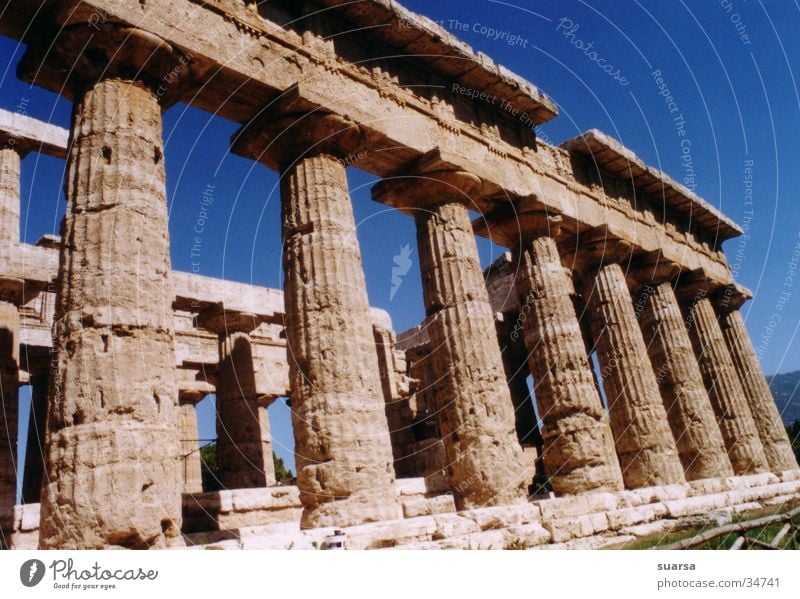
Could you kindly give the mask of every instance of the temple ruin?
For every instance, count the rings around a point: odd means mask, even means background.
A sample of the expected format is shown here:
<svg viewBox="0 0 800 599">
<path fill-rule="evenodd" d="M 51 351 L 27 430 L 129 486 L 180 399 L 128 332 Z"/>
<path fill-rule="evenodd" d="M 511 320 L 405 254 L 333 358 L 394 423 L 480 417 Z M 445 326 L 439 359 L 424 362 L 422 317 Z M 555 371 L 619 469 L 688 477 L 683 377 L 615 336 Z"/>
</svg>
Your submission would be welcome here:
<svg viewBox="0 0 800 599">
<path fill-rule="evenodd" d="M 672 527 L 683 518 L 743 511 L 800 497 L 800 471 L 739 311 L 751 294 L 735 282 L 721 245 L 743 231 L 725 215 L 603 133 L 593 130 L 555 147 L 537 139 L 534 127 L 557 116 L 555 104 L 529 83 L 396 2 L 327 0 L 147 0 L 13 1 L 4 8 L 0 33 L 27 44 L 17 77 L 70 98 L 74 105 L 71 131 L 5 111 L 0 112 L 0 380 L 0 538 L 6 548 L 312 547 L 340 528 L 350 547 L 502 547 L 520 538 L 527 546 L 593 547 Z M 266 289 L 171 270 L 161 113 L 179 101 L 241 124 L 229 150 L 281 174 L 284 290 Z M 381 177 L 371 196 L 415 219 L 426 318 L 417 328 L 397 334 L 387 313 L 370 307 L 347 181 L 348 165 Z M 33 246 L 20 241 L 20 159 L 31 151 L 65 159 L 67 210 L 60 237 L 46 236 Z M 266 406 L 281 397 L 290 397 L 298 472 L 295 486 L 276 482 Z M 221 492 L 202 492 L 195 405 L 210 393 L 216 395 Z M 28 383 L 33 391 L 21 504 L 16 503 L 18 388 Z M 509 252 L 483 272 L 474 236 L 485 236 Z"/>
</svg>

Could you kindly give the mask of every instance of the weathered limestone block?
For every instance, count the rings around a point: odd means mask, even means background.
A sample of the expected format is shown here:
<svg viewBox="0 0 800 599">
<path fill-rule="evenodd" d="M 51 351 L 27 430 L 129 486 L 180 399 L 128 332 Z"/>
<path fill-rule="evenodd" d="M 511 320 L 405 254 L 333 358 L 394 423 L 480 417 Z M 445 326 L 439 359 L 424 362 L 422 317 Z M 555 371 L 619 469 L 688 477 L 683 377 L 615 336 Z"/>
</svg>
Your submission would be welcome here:
<svg viewBox="0 0 800 599">
<path fill-rule="evenodd" d="M 479 508 L 459 513 L 461 517 L 474 521 L 482 531 L 504 528 L 510 526 L 523 526 L 542 522 L 542 512 L 537 504 L 527 503 L 520 503 L 512 505 Z"/>
<path fill-rule="evenodd" d="M 219 343 L 219 358 L 216 387 L 217 456 L 220 482 L 225 489 L 241 489 L 267 487 L 275 484 L 275 475 L 268 415 L 265 406 L 266 400 L 259 397 L 254 368 L 251 334 L 260 324 L 260 320 L 252 314 L 226 311 L 223 305 L 218 305 L 198 317 L 198 324 L 218 334 Z"/>
<path fill-rule="evenodd" d="M 244 527 L 265 526 L 280 523 L 294 523 L 298 530 L 302 512 L 302 506 L 297 486 L 229 490 L 197 494 L 188 494 L 183 496 L 184 524 L 184 532 L 197 532 L 217 530 L 228 531 Z"/>
<path fill-rule="evenodd" d="M 711 301 L 705 296 L 697 296 L 683 307 L 687 325 L 698 362 L 734 472 L 738 475 L 759 473 L 769 469 L 761 440 L 724 338 Z"/>
<path fill-rule="evenodd" d="M 779 472 L 797 468 L 798 464 L 789 439 L 768 384 L 762 370 L 740 312 L 736 309 L 723 312 L 720 318 L 720 325 L 732 360 L 740 381 L 763 446 L 767 461 L 772 471 Z"/>
<path fill-rule="evenodd" d="M 544 528 L 548 530 L 551 534 L 553 543 L 559 543 L 571 540 L 577 538 L 587 537 L 607 531 L 610 528 L 608 519 L 605 513 L 595 513 L 574 517 L 554 520 L 543 523 Z"/>
<path fill-rule="evenodd" d="M 728 494 L 724 493 L 709 495 L 699 496 L 673 500 L 669 500 L 664 502 L 669 517 L 674 518 L 684 517 L 694 514 L 707 512 L 726 507 L 728 500 Z"/>
<path fill-rule="evenodd" d="M 181 517 L 181 477 L 178 456 L 178 395 L 174 377 L 172 312 L 165 176 L 163 160 L 161 109 L 156 93 L 141 85 L 121 79 L 106 79 L 92 86 L 75 104 L 66 191 L 68 206 L 58 280 L 58 301 L 55 325 L 57 365 L 51 390 L 46 463 L 47 483 L 43 490 L 41 540 L 42 548 L 101 548 L 108 545 L 138 548 L 161 546 L 179 538 Z"/>
<path fill-rule="evenodd" d="M 200 397 L 186 397 L 181 393 L 179 408 L 180 454 L 183 479 L 183 493 L 199 493 L 203 492 L 201 457 L 200 459 L 198 425 L 196 409 L 196 401 Z"/>
<path fill-rule="evenodd" d="M 19 242 L 20 236 L 20 180 L 21 156 L 17 150 L 7 146 L 0 149 L 0 257 L 9 256 L 12 245 Z"/>
<path fill-rule="evenodd" d="M 522 450 L 516 435 L 513 405 L 504 375 L 498 340 L 467 207 L 457 202 L 447 202 L 416 213 L 417 235 L 426 314 L 430 319 L 431 346 L 436 349 L 433 357 L 438 389 L 434 396 L 447 402 L 438 407 L 440 428 L 448 459 L 447 467 L 450 486 L 459 509 L 511 503 L 524 497 L 529 480 L 525 480 Z"/>
<path fill-rule="evenodd" d="M 455 503 L 452 494 L 444 494 L 431 497 L 419 497 L 401 498 L 401 503 L 404 517 L 409 518 L 446 513 L 451 513 L 456 511 Z"/>
<path fill-rule="evenodd" d="M 19 378 L 18 365 L 18 344 L 19 314 L 16 305 L 0 300 L 0 537 L 9 533 L 14 517 L 14 509 L 16 496 L 18 463 L 17 456 L 18 397 Z"/>
<path fill-rule="evenodd" d="M 695 480 L 733 475 L 732 469 L 708 394 L 704 386 L 702 377 L 681 312 L 680 306 L 670 283 L 666 282 L 655 286 L 647 285 L 642 289 L 637 300 L 637 306 L 641 306 L 640 323 L 649 356 L 654 368 L 670 425 L 687 480 Z"/>
<path fill-rule="evenodd" d="M 537 404 L 543 421 L 543 459 L 545 472 L 550 475 L 553 489 L 557 494 L 572 494 L 595 490 L 622 490 L 622 475 L 616 455 L 610 426 L 593 378 L 580 327 L 570 296 L 569 276 L 562 266 L 557 246 L 552 238 L 543 235 L 522 247 L 522 263 L 517 285 L 521 307 L 520 320 L 525 315 L 524 330 L 530 370 L 534 380 Z"/>
<path fill-rule="evenodd" d="M 400 517 L 400 509 L 395 497 L 393 459 L 361 257 L 343 162 L 325 154 L 300 159 L 284 173 L 282 181 L 286 322 L 299 488 L 304 508 L 303 527 L 341 526 Z"/>
<path fill-rule="evenodd" d="M 626 487 L 635 488 L 686 482 L 659 389 L 636 316 L 623 271 L 619 264 L 613 263 L 601 267 L 590 284 L 586 286 L 587 303 L 591 312 L 591 327 L 597 346 L 597 353 L 618 454 Z"/>
<path fill-rule="evenodd" d="M 640 506 L 606 512 L 610 529 L 616 530 L 640 524 L 651 522 L 665 516 L 667 512 L 666 506 L 662 503 L 653 503 Z"/>
<path fill-rule="evenodd" d="M 32 388 L 30 413 L 26 449 L 24 476 L 22 490 L 22 503 L 27 504 L 38 504 L 41 500 L 41 491 L 43 479 L 47 406 L 47 399 L 49 380 L 49 376 L 47 372 L 31 375 L 30 383 Z"/>
</svg>

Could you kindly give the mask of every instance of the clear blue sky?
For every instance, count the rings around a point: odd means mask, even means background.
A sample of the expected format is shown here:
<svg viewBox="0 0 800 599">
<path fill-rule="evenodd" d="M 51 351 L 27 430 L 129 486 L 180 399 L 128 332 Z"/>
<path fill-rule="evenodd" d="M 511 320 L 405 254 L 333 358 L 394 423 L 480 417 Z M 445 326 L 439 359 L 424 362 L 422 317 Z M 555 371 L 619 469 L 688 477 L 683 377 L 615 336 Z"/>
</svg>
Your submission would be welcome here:
<svg viewBox="0 0 800 599">
<path fill-rule="evenodd" d="M 598 128 L 616 137 L 650 163 L 682 182 L 690 159 L 696 192 L 742 225 L 749 219 L 749 239 L 727 242 L 726 249 L 740 281 L 754 291 L 756 299 L 745 308 L 746 320 L 767 373 L 800 370 L 797 335 L 800 324 L 800 282 L 785 281 L 800 234 L 800 209 L 795 198 L 800 187 L 797 140 L 800 135 L 800 35 L 800 6 L 788 1 L 580 1 L 484 0 L 433 2 L 409 0 L 404 5 L 437 21 L 477 49 L 536 84 L 558 104 L 561 116 L 542 127 L 543 137 L 556 144 L 589 128 Z M 192 270 L 191 247 L 195 222 L 206 186 L 214 186 L 211 218 L 203 234 L 201 274 L 274 287 L 281 286 L 279 207 L 275 173 L 228 153 L 228 138 L 237 125 L 179 104 L 165 114 L 165 129 L 173 268 Z M 404 244 L 416 245 L 412 220 L 371 201 L 369 191 L 374 177 L 351 169 L 350 180 L 371 303 L 390 312 L 398 332 L 417 324 L 423 316 L 416 252 L 411 255 L 414 265 L 392 302 L 390 298 L 392 260 Z M 23 240 L 33 243 L 43 234 L 56 232 L 65 208 L 62 190 L 63 162 L 31 154 L 23 163 Z M 0 106 L 67 127 L 71 106 L 51 93 L 16 81 L 14 71 L 22 51 L 15 42 L 0 37 L 3 72 L 0 82 Z M 276 451 L 293 464 L 288 409 L 279 405 L 271 411 Z M 207 404 L 201 412 L 201 438 L 214 437 L 211 412 Z M 659 70 L 675 102 L 671 108 L 660 94 L 653 73 Z M 481 257 L 487 266 L 502 250 L 480 241 Z M 745 162 L 752 159 L 752 196 L 746 195 Z M 679 137 L 673 117 L 683 114 L 685 137 Z"/>
</svg>

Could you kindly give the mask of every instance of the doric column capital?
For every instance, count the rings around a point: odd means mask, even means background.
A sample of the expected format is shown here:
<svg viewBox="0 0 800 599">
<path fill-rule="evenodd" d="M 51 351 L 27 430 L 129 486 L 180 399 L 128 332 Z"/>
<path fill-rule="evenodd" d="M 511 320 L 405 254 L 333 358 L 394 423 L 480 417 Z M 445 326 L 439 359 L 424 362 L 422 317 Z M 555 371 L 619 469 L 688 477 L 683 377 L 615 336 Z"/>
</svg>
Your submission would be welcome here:
<svg viewBox="0 0 800 599">
<path fill-rule="evenodd" d="M 679 275 L 675 289 L 676 294 L 681 303 L 686 307 L 690 307 L 702 299 L 710 299 L 716 296 L 719 291 L 723 286 L 719 282 L 714 280 L 707 276 L 703 269 L 692 271 L 685 271 Z"/>
<path fill-rule="evenodd" d="M 630 260 L 633 252 L 633 247 L 631 243 L 615 235 L 605 227 L 598 227 L 563 240 L 559 245 L 565 263 L 578 272 L 589 277 L 603 266 L 615 263 L 627 264 Z"/>
<path fill-rule="evenodd" d="M 476 235 L 488 238 L 495 243 L 510 248 L 515 254 L 527 244 L 541 237 L 549 237 L 558 242 L 563 239 L 567 233 L 564 227 L 564 221 L 563 216 L 549 212 L 545 209 L 529 207 L 523 200 L 512 204 L 506 204 L 474 221 L 473 226 Z"/>
<path fill-rule="evenodd" d="M 367 130 L 349 118 L 315 106 L 303 98 L 298 86 L 294 86 L 283 93 L 241 128 L 231 139 L 232 153 L 260 162 L 271 169 L 282 172 L 300 159 L 323 155 L 329 155 L 341 161 L 344 166 L 358 162 L 360 155 L 366 152 L 369 142 Z"/>
<path fill-rule="evenodd" d="M 628 266 L 625 272 L 629 287 L 633 292 L 637 292 L 648 287 L 656 287 L 665 283 L 672 283 L 681 274 L 681 266 L 677 263 L 664 258 L 659 252 L 635 257 Z"/>
<path fill-rule="evenodd" d="M 711 299 L 720 315 L 723 316 L 735 311 L 740 310 L 745 303 L 753 298 L 752 292 L 744 286 L 734 283 L 720 286 L 713 295 Z"/>
<path fill-rule="evenodd" d="M 31 43 L 18 68 L 20 78 L 57 90 L 63 95 L 76 100 L 100 80 L 117 79 L 137 82 L 150 89 L 156 96 L 163 108 L 179 100 L 191 78 L 190 68 L 191 56 L 184 54 L 160 37 L 140 29 L 111 20 L 107 14 L 98 20 L 98 13 L 90 7 L 75 7 L 68 3 L 67 7 L 58 10 L 50 18 L 43 17 L 40 29 L 34 35 L 42 38 L 42 43 Z"/>
<path fill-rule="evenodd" d="M 212 332 L 220 336 L 226 336 L 235 333 L 252 333 L 262 322 L 260 317 L 254 314 L 230 310 L 226 310 L 222 303 L 218 303 L 200 313 L 196 318 L 196 325 Z"/>
<path fill-rule="evenodd" d="M 373 187 L 372 192 L 373 199 L 401 210 L 410 211 L 430 209 L 442 204 L 451 203 L 460 203 L 473 210 L 481 210 L 481 200 L 493 192 L 492 187 L 480 173 L 482 169 L 476 165 L 468 165 L 457 163 L 455 157 L 442 150 L 436 149 L 425 154 L 393 177 L 385 178 Z"/>
</svg>

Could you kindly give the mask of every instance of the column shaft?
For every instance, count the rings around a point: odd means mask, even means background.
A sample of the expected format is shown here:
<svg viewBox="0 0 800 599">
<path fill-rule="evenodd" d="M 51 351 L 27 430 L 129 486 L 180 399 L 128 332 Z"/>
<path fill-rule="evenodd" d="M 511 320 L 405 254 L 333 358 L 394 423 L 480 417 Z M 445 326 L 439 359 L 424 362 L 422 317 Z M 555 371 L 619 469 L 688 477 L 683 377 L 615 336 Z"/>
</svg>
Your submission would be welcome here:
<svg viewBox="0 0 800 599">
<path fill-rule="evenodd" d="M 699 298 L 686 308 L 687 324 L 699 365 L 722 435 L 734 472 L 738 475 L 764 472 L 769 468 L 762 444 L 740 382 L 727 347 L 712 302 L 706 298 Z"/>
<path fill-rule="evenodd" d="M 741 314 L 738 309 L 727 312 L 720 317 L 720 324 L 727 346 L 740 381 L 763 446 L 767 461 L 772 471 L 779 472 L 786 470 L 796 469 L 798 465 L 787 433 L 751 342 Z"/>
<path fill-rule="evenodd" d="M 467 208 L 459 203 L 447 203 L 418 212 L 417 235 L 426 313 L 430 318 L 430 336 L 438 398 L 444 398 L 447 403 L 438 406 L 440 427 L 447 454 L 449 483 L 459 509 L 511 503 L 526 495 L 526 486 L 532 481 L 525 480 L 522 449 L 517 439 L 513 406 L 504 374 L 494 320 L 478 257 L 477 248 Z"/>
<path fill-rule="evenodd" d="M 18 347 L 19 315 L 16 305 L 0 300 L 0 546 L 6 529 L 13 525 L 14 508 L 16 501 L 17 475 L 19 468 L 17 457 L 18 400 L 19 375 L 18 370 Z"/>
<path fill-rule="evenodd" d="M 525 246 L 521 254 L 521 271 L 516 280 L 521 308 L 520 318 L 523 322 L 530 369 L 534 379 L 537 405 L 544 425 L 542 432 L 544 443 L 543 458 L 545 472 L 550 475 L 554 491 L 559 494 L 574 494 L 594 490 L 621 490 L 623 485 L 610 426 L 594 381 L 579 323 L 570 296 L 569 276 L 562 266 L 556 242 L 551 237 L 540 237 Z"/>
<path fill-rule="evenodd" d="M 115 78 L 96 83 L 74 106 L 71 153 L 68 158 L 66 188 L 68 204 L 60 264 L 55 330 L 57 363 L 49 404 L 46 467 L 48 481 L 43 490 L 40 543 L 43 548 L 77 549 L 116 546 L 135 548 L 162 546 L 180 537 L 182 476 L 179 462 L 178 393 L 174 377 L 173 320 L 171 280 L 161 114 L 156 94 L 141 85 Z"/>
<path fill-rule="evenodd" d="M 631 488 L 684 483 L 685 478 L 656 379 L 636 316 L 633 304 L 621 266 L 615 263 L 602 266 L 595 276 L 589 294 L 588 303 L 592 316 L 592 332 L 597 345 L 597 353 L 618 454 L 626 487 Z"/>
<path fill-rule="evenodd" d="M 266 430 L 262 430 L 267 413 L 261 406 L 256 388 L 251 344 L 249 334 L 245 332 L 229 331 L 220 335 L 220 361 L 216 397 L 217 419 L 217 456 L 220 482 L 226 489 L 249 488 L 262 488 L 274 484 L 274 474 L 268 420 L 266 420 Z"/>
<path fill-rule="evenodd" d="M 19 242 L 20 236 L 20 177 L 21 159 L 20 155 L 15 149 L 7 147 L 0 149 L 0 256 L 7 256 L 11 245 Z"/>
<path fill-rule="evenodd" d="M 401 517 L 395 494 L 393 459 L 365 281 L 344 164 L 325 154 L 301 159 L 282 176 L 286 327 L 299 488 L 304 509 L 301 526 L 343 526 Z"/>
<path fill-rule="evenodd" d="M 515 415 L 515 428 L 520 445 L 536 447 L 540 454 L 542 450 L 542 440 L 533 404 L 532 394 L 527 382 L 530 373 L 528 365 L 528 353 L 522 340 L 510 330 L 515 323 L 504 320 L 498 324 L 498 339 L 501 350 L 502 363 L 510 394 Z M 507 318 L 514 318 L 510 314 Z"/>
<path fill-rule="evenodd" d="M 179 407 L 180 452 L 182 473 L 184 482 L 183 487 L 183 493 L 191 494 L 203 492 L 201 459 L 199 449 L 199 437 L 196 407 L 195 402 L 182 402 Z"/>
<path fill-rule="evenodd" d="M 49 376 L 46 374 L 37 376 L 31 376 L 31 401 L 26 450 L 24 474 L 22 490 L 22 502 L 26 504 L 39 503 L 41 499 L 41 493 L 44 469 L 45 432 L 47 415 L 47 400 Z"/>
<path fill-rule="evenodd" d="M 703 383 L 702 377 L 681 312 L 680 307 L 670 282 L 644 288 L 637 299 L 637 307 L 641 307 L 640 324 L 666 409 L 668 418 L 687 480 L 732 476 L 733 472 L 708 394 Z"/>
</svg>

